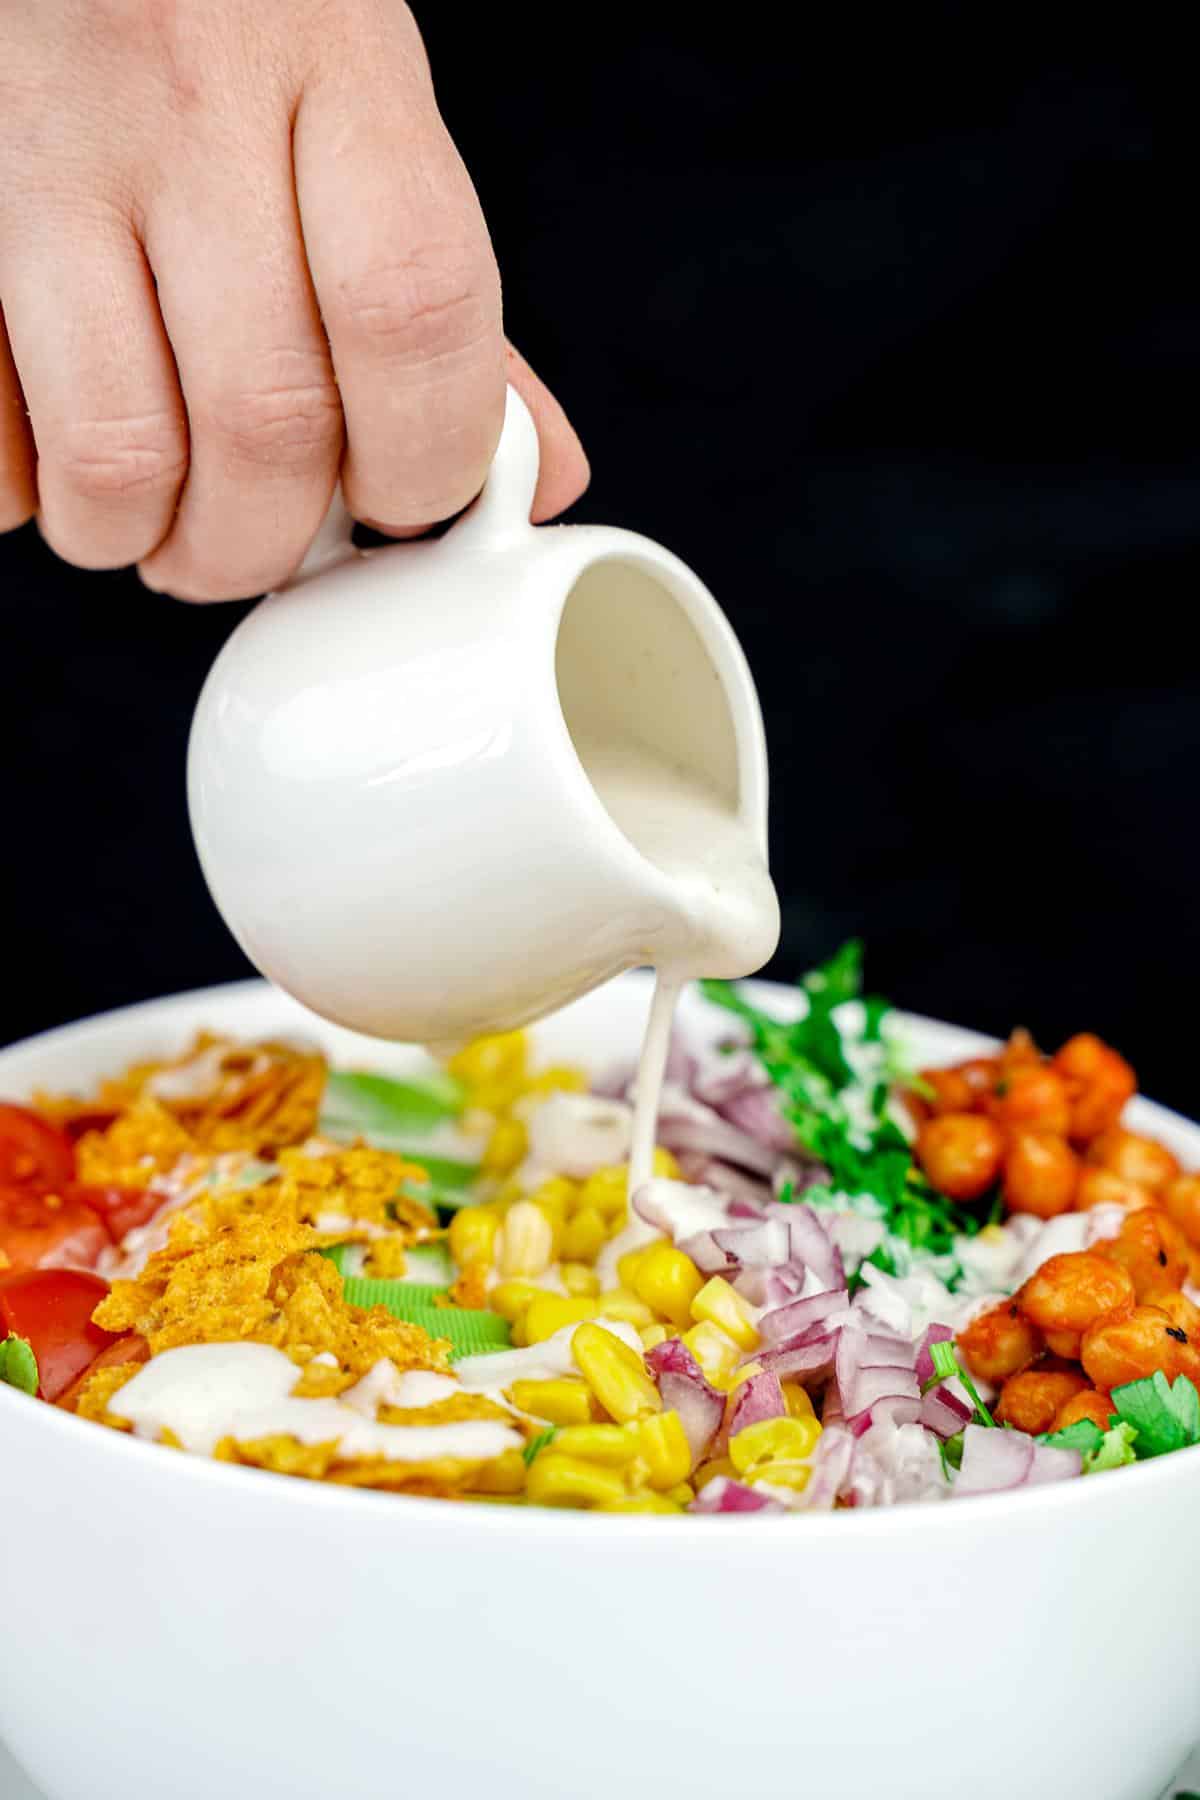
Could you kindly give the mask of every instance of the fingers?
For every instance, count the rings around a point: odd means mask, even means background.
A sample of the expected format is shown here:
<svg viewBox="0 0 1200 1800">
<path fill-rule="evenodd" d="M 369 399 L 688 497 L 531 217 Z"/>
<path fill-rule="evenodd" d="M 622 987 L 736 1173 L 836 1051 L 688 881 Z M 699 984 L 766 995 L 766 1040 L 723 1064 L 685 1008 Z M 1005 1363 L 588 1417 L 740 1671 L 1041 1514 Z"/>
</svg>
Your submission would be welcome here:
<svg viewBox="0 0 1200 1800">
<path fill-rule="evenodd" d="M 383 530 L 410 531 L 449 517 L 475 498 L 485 478 L 502 426 L 505 382 L 499 280 L 478 201 L 409 48 L 385 37 L 371 63 L 372 82 L 365 84 L 363 66 L 342 69 L 308 87 L 295 127 L 295 169 L 306 248 L 343 402 L 348 443 L 342 477 L 347 503 L 356 516 Z"/>
<path fill-rule="evenodd" d="M 286 117 L 280 109 L 278 137 L 270 145 L 240 143 L 232 132 L 231 167 L 213 167 L 211 148 L 202 171 L 179 170 L 166 201 L 147 212 L 147 249 L 158 276 L 161 306 L 176 357 L 189 421 L 190 463 L 172 527 L 163 544 L 140 567 L 147 585 L 189 600 L 215 600 L 249 596 L 279 585 L 297 568 L 326 511 L 336 482 L 342 439 L 341 405 L 303 253 L 292 179 Z"/>
<path fill-rule="evenodd" d="M 33 438 L 29 426 L 22 389 L 12 357 L 3 314 L 0 309 L 0 532 L 8 531 L 26 522 L 36 511 Z"/>
<path fill-rule="evenodd" d="M 114 215 L 101 215 L 85 237 L 77 215 L 3 263 L 3 289 L 11 349 L 30 414 L 37 455 L 37 488 L 42 533 L 58 553 L 85 568 L 114 568 L 135 561 L 159 542 L 169 524 L 187 456 L 186 428 L 173 366 L 144 258 L 129 226 Z M 13 409 L 6 372 L 0 366 L 0 403 L 11 426 Z M 15 433 L 4 444 L 17 444 L 18 469 L 28 467 Z M 0 467 L 7 467 L 11 450 L 0 450 Z"/>
<path fill-rule="evenodd" d="M 587 487 L 590 477 L 590 468 L 582 446 L 562 407 L 515 348 L 506 343 L 507 378 L 528 406 L 538 434 L 540 459 L 538 480 L 531 516 L 535 524 L 555 517 L 578 499 Z"/>
</svg>

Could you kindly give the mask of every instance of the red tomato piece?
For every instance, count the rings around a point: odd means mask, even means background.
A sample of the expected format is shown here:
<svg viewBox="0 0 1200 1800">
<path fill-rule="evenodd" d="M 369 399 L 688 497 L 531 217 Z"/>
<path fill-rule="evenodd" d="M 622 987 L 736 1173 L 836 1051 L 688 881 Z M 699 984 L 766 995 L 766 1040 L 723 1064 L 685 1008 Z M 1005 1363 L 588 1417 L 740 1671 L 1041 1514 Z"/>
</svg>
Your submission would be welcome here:
<svg viewBox="0 0 1200 1800">
<path fill-rule="evenodd" d="M 90 1363 L 80 1376 L 61 1394 L 56 1403 L 61 1408 L 71 1411 L 76 1409 L 83 1385 L 94 1373 L 106 1367 L 128 1364 L 144 1364 L 149 1358 L 149 1346 L 145 1339 L 135 1333 L 128 1333 L 117 1338 Z"/>
<path fill-rule="evenodd" d="M 110 1232 L 91 1205 L 71 1191 L 43 1193 L 17 1186 L 0 1189 L 0 1278 L 25 1271 L 69 1264 L 92 1267 L 111 1243 Z"/>
<path fill-rule="evenodd" d="M 38 1364 L 40 1397 L 53 1402 L 115 1341 L 115 1336 L 92 1323 L 92 1314 L 108 1292 L 108 1284 L 98 1277 L 84 1271 L 53 1268 L 0 1279 L 0 1336 L 16 1335 L 29 1342 Z"/>
<path fill-rule="evenodd" d="M 29 1186 L 41 1189 L 55 1188 L 70 1181 L 74 1175 L 75 1163 L 73 1147 L 66 1136 L 31 1109 L 11 1103 L 0 1102 L 0 1187 Z"/>
<path fill-rule="evenodd" d="M 68 1194 L 92 1209 L 106 1225 L 114 1243 L 119 1243 L 128 1231 L 147 1223 L 163 1203 L 163 1195 L 147 1189 L 87 1186 L 73 1182 L 68 1189 Z"/>
</svg>

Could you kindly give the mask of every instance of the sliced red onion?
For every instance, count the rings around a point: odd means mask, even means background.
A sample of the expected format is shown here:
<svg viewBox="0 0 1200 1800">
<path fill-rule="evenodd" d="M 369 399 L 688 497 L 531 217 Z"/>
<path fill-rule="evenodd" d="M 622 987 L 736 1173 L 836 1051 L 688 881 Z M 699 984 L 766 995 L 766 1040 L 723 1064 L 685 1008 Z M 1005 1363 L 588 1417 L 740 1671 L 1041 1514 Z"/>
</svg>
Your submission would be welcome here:
<svg viewBox="0 0 1200 1800">
<path fill-rule="evenodd" d="M 704 1185 L 726 1197 L 730 1203 L 730 1217 L 762 1218 L 765 1202 L 770 1198 L 770 1190 L 766 1182 L 736 1168 L 731 1164 L 700 1153 L 683 1151 L 677 1158 L 684 1177 L 690 1182 Z"/>
<path fill-rule="evenodd" d="M 697 1066 L 689 1087 L 696 1098 L 718 1110 L 741 1095 L 770 1086 L 770 1078 L 753 1052 L 743 1047 L 724 1055 L 717 1055 Z"/>
<path fill-rule="evenodd" d="M 957 1397 L 947 1384 L 943 1383 L 923 1395 L 920 1408 L 920 1422 L 939 1437 L 946 1438 L 954 1435 L 970 1421 L 973 1409 Z"/>
<path fill-rule="evenodd" d="M 787 1215 L 790 1237 L 792 1258 L 812 1271 L 823 1287 L 845 1287 L 845 1274 L 840 1254 L 813 1209 L 802 1204 L 791 1204 L 776 1202 L 771 1209 L 771 1217 Z"/>
<path fill-rule="evenodd" d="M 782 1379 L 795 1376 L 807 1382 L 816 1382 L 826 1379 L 832 1372 L 836 1355 L 838 1333 L 831 1336 L 817 1335 L 808 1343 L 758 1352 L 757 1360 L 772 1370 Z"/>
<path fill-rule="evenodd" d="M 724 1275 L 733 1271 L 737 1266 L 717 1245 L 714 1232 L 703 1231 L 679 1240 L 677 1247 L 691 1258 L 701 1272 L 707 1276 Z"/>
<path fill-rule="evenodd" d="M 708 1189 L 665 1178 L 653 1178 L 636 1189 L 632 1196 L 632 1208 L 644 1221 L 669 1234 L 676 1243 L 695 1235 L 728 1225 L 727 1203 L 722 1196 Z"/>
<path fill-rule="evenodd" d="M 1020 1431 L 969 1424 L 964 1428 L 962 1464 L 954 1485 L 954 1496 L 975 1495 L 1009 1490 L 1025 1484 L 1033 1465 L 1035 1445 L 1033 1438 Z"/>
<path fill-rule="evenodd" d="M 720 1105 L 719 1111 L 725 1119 L 768 1149 L 781 1154 L 793 1151 L 796 1147 L 795 1127 L 781 1114 L 778 1091 L 772 1087 L 760 1087 L 752 1090 L 745 1090 Z"/>
<path fill-rule="evenodd" d="M 773 1372 L 765 1370 L 750 1377 L 736 1388 L 728 1426 L 728 1435 L 733 1436 L 749 1425 L 784 1416 L 786 1412 L 786 1406 L 779 1379 Z"/>
<path fill-rule="evenodd" d="M 708 1482 L 688 1507 L 689 1514 L 718 1514 L 764 1512 L 782 1512 L 784 1508 L 778 1500 L 749 1486 L 727 1477 L 719 1476 Z"/>
<path fill-rule="evenodd" d="M 646 1351 L 646 1361 L 653 1375 L 666 1408 L 677 1411 L 692 1454 L 694 1467 L 721 1426 L 726 1398 L 707 1381 L 691 1350 L 676 1337 Z"/>
<path fill-rule="evenodd" d="M 732 1226 L 712 1231 L 712 1236 L 717 1247 L 739 1265 L 764 1267 L 781 1266 L 788 1262 L 790 1251 L 790 1233 L 787 1225 L 779 1219 L 765 1219 L 755 1223 Z"/>
<path fill-rule="evenodd" d="M 843 1314 L 849 1317 L 849 1296 L 845 1288 L 832 1288 L 803 1298 L 792 1299 L 764 1313 L 759 1322 L 760 1335 L 767 1345 L 781 1345 L 794 1341 L 815 1326 Z"/>
<path fill-rule="evenodd" d="M 897 1366 L 909 1370 L 913 1370 L 913 1345 L 909 1339 L 868 1329 L 862 1336 L 860 1358 L 861 1366 Z"/>
<path fill-rule="evenodd" d="M 852 1421 L 857 1415 L 872 1408 L 876 1402 L 885 1398 L 905 1398 L 919 1402 L 921 1397 L 915 1375 L 901 1368 L 881 1367 L 859 1367 L 849 1388 L 841 1388 L 841 1404 L 848 1421 Z"/>
<path fill-rule="evenodd" d="M 1079 1476 L 1082 1472 L 1082 1457 L 1080 1451 L 1056 1446 L 1035 1444 L 1033 1459 L 1026 1481 L 1026 1485 L 1038 1485 Z"/>
<path fill-rule="evenodd" d="M 804 1272 L 791 1266 L 766 1270 L 764 1285 L 765 1295 L 763 1305 L 773 1308 L 783 1304 L 790 1299 L 801 1295 L 804 1285 Z"/>
<path fill-rule="evenodd" d="M 931 1354 L 932 1345 L 939 1342 L 953 1342 L 954 1331 L 946 1325 L 934 1323 L 927 1328 L 920 1339 L 916 1349 L 915 1367 L 918 1378 L 922 1384 L 933 1379 L 935 1372 Z"/>
<path fill-rule="evenodd" d="M 802 1504 L 806 1510 L 827 1510 L 832 1508 L 849 1478 L 854 1456 L 854 1437 L 844 1425 L 831 1422 L 826 1424 L 812 1459 L 812 1474 L 802 1496 Z"/>
<path fill-rule="evenodd" d="M 857 1437 L 873 1425 L 890 1424 L 896 1427 L 920 1422 L 921 1401 L 908 1394 L 887 1394 L 876 1399 L 868 1409 L 846 1420 L 847 1426 Z"/>
</svg>

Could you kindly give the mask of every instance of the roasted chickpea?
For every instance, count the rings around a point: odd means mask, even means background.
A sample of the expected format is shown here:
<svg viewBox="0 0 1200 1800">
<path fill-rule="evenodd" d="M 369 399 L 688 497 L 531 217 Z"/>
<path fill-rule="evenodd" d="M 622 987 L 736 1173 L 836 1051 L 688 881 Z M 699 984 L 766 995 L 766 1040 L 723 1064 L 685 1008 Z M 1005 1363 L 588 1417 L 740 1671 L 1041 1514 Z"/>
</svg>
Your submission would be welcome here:
<svg viewBox="0 0 1200 1800">
<path fill-rule="evenodd" d="M 1098 1166 L 1086 1165 L 1081 1168 L 1075 1196 L 1075 1209 L 1087 1210 L 1100 1205 L 1119 1205 L 1130 1211 L 1155 1205 L 1157 1197 L 1153 1190 Z"/>
<path fill-rule="evenodd" d="M 1190 1372 L 1200 1361 L 1184 1327 L 1177 1326 L 1170 1315 L 1159 1306 L 1141 1305 L 1125 1316 L 1098 1319 L 1083 1335 L 1081 1358 L 1085 1371 L 1096 1386 L 1108 1389 L 1148 1376 L 1161 1369 L 1172 1381 L 1178 1373 Z"/>
<path fill-rule="evenodd" d="M 1161 1287 L 1149 1289 L 1141 1303 L 1165 1314 L 1174 1328 L 1172 1335 L 1175 1345 L 1175 1372 L 1186 1375 L 1195 1382 L 1200 1376 L 1200 1309 L 1178 1288 Z"/>
<path fill-rule="evenodd" d="M 985 1103 L 986 1111 L 1002 1125 L 1009 1128 L 1027 1127 L 1066 1136 L 1070 1123 L 1070 1102 L 1065 1080 L 1048 1064 L 1019 1063 L 1005 1069 L 992 1095 Z"/>
<path fill-rule="evenodd" d="M 1200 1175 L 1183 1175 L 1169 1183 L 1160 1199 L 1160 1203 L 1183 1232 L 1191 1245 L 1200 1247 Z"/>
<path fill-rule="evenodd" d="M 927 1115 L 940 1116 L 947 1113 L 971 1111 L 975 1102 L 972 1089 L 960 1071 L 954 1068 L 944 1069 L 930 1069 L 921 1071 L 921 1079 L 932 1092 L 922 1096 Z"/>
<path fill-rule="evenodd" d="M 999 1057 L 978 1057 L 966 1060 L 955 1066 L 955 1071 L 965 1082 L 972 1096 L 972 1105 L 977 1106 L 992 1093 L 1001 1077 L 1002 1063 Z"/>
<path fill-rule="evenodd" d="M 1114 1413 L 1111 1397 L 1106 1393 L 1094 1388 L 1087 1388 L 1068 1399 L 1055 1416 L 1052 1429 L 1058 1431 L 1083 1420 L 1093 1423 L 1102 1431 L 1107 1431 Z"/>
<path fill-rule="evenodd" d="M 1031 1322 L 1044 1331 L 1081 1332 L 1102 1316 L 1131 1309 L 1135 1301 L 1134 1282 L 1124 1269 L 1091 1251 L 1065 1253 L 1050 1257 L 1015 1294 L 1015 1301 Z"/>
<path fill-rule="evenodd" d="M 967 1201 L 977 1198 L 993 1185 L 999 1175 L 1004 1145 L 1003 1134 L 994 1121 L 972 1113 L 951 1113 L 929 1120 L 921 1126 L 917 1140 L 917 1156 L 928 1179 L 940 1192 L 956 1200 Z"/>
<path fill-rule="evenodd" d="M 1126 1102 L 1136 1091 L 1136 1074 L 1128 1063 L 1093 1033 L 1081 1033 L 1068 1040 L 1053 1058 L 1054 1067 L 1067 1079 L 1071 1105 L 1070 1136 L 1076 1143 L 1085 1143 L 1116 1123 Z"/>
<path fill-rule="evenodd" d="M 1040 1335 L 1013 1301 L 1007 1301 L 979 1315 L 956 1336 L 956 1344 L 971 1372 L 984 1380 L 999 1384 L 1029 1366 L 1042 1348 Z"/>
<path fill-rule="evenodd" d="M 1112 1127 L 1096 1138 L 1088 1148 L 1086 1161 L 1109 1170 L 1120 1177 L 1153 1189 L 1164 1187 L 1180 1174 L 1178 1161 L 1164 1145 L 1146 1136 L 1128 1131 L 1120 1127 Z"/>
<path fill-rule="evenodd" d="M 1183 1234 L 1166 1213 L 1156 1205 L 1131 1212 L 1124 1221 L 1117 1237 L 1094 1246 L 1095 1252 L 1125 1268 L 1133 1280 L 1138 1302 L 1144 1301 L 1149 1290 L 1178 1289 L 1188 1277 L 1190 1264 L 1188 1246 Z"/>
<path fill-rule="evenodd" d="M 1073 1203 L 1079 1172 L 1079 1160 L 1064 1137 L 1033 1129 L 1019 1129 L 1011 1135 L 1003 1166 L 1004 1200 L 1009 1211 L 1028 1213 L 1047 1219 L 1069 1210 Z"/>
<path fill-rule="evenodd" d="M 997 1420 L 1034 1435 L 1051 1430 L 1059 1412 L 1068 1401 L 1089 1387 L 1082 1374 L 1034 1368 L 1012 1376 L 1004 1384 L 994 1412 Z"/>
<path fill-rule="evenodd" d="M 1041 1066 L 1045 1061 L 1030 1032 L 1025 1027 L 1017 1027 L 1012 1031 L 1001 1055 L 1001 1062 L 1004 1069 L 1009 1070 L 1021 1064 L 1033 1064 Z"/>
<path fill-rule="evenodd" d="M 1078 1362 L 1082 1339 L 1082 1332 L 1061 1328 L 1044 1333 L 1045 1346 L 1048 1353 L 1067 1362 Z"/>
</svg>

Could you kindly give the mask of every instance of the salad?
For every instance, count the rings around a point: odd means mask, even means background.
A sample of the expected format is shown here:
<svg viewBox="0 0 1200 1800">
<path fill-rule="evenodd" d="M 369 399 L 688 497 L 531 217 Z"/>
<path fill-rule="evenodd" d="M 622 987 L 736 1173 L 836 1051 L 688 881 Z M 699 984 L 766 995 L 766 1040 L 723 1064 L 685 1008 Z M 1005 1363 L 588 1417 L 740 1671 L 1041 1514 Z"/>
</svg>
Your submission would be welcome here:
<svg viewBox="0 0 1200 1800">
<path fill-rule="evenodd" d="M 309 1047 L 202 1037 L 175 1061 L 134 1066 L 87 1096 L 40 1094 L 33 1105 L 0 1104 L 0 1382 L 103 1426 L 193 1454 L 311 1480 L 484 1503 L 676 1514 L 803 1512 L 946 1500 L 1101 1474 L 1200 1442 L 1200 1184 L 1163 1145 L 1120 1124 L 1137 1078 L 1117 1052 L 1085 1032 L 1046 1056 L 1022 1030 L 994 1053 L 947 1068 L 915 1070 L 888 1003 L 861 992 L 861 946 L 852 942 L 801 981 L 795 1017 L 781 1022 L 726 983 L 702 984 L 728 1029 L 716 1050 L 674 1042 L 659 1112 L 654 1179 L 627 1194 L 633 1064 L 592 1083 L 578 1067 L 534 1067 L 524 1033 L 481 1039 L 416 1080 L 334 1069 Z"/>
</svg>

